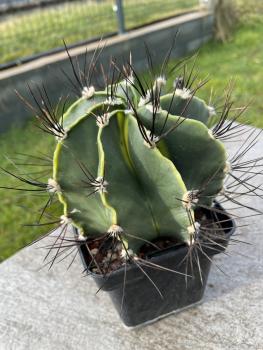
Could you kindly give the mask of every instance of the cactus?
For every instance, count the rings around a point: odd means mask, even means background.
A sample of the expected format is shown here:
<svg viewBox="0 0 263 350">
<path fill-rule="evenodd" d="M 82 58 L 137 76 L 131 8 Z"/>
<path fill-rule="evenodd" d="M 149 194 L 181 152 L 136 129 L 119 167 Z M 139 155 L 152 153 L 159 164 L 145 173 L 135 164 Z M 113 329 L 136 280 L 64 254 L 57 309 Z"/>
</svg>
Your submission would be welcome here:
<svg viewBox="0 0 263 350">
<path fill-rule="evenodd" d="M 239 157 L 229 162 L 225 147 L 221 140 L 228 134 L 239 133 L 233 123 L 239 116 L 241 112 L 227 122 L 232 105 L 229 93 L 222 111 L 214 127 L 210 130 L 211 119 L 216 114 L 214 108 L 196 96 L 197 90 L 204 85 L 205 81 L 194 86 L 196 79 L 193 75 L 193 68 L 187 77 L 185 66 L 183 72 L 178 74 L 173 86 L 169 91 L 163 67 L 159 75 L 147 80 L 139 78 L 131 64 L 121 68 L 112 62 L 112 79 L 108 73 L 105 90 L 97 91 L 81 72 L 77 72 L 69 55 L 77 82 L 73 87 L 79 86 L 80 97 L 64 113 L 65 102 L 60 120 L 56 114 L 58 108 L 52 109 L 46 90 L 37 89 L 38 97 L 30 90 L 36 103 L 37 113 L 41 129 L 55 137 L 57 142 L 53 159 L 53 174 L 49 179 L 47 184 L 19 176 L 15 177 L 28 185 L 35 186 L 42 192 L 46 190 L 51 198 L 45 206 L 43 212 L 56 194 L 65 209 L 58 221 L 63 226 L 71 224 L 77 229 L 76 243 L 105 236 L 113 236 L 121 241 L 126 251 L 137 255 L 145 243 L 168 237 L 179 243 L 192 244 L 198 236 L 200 226 L 195 217 L 198 208 L 211 209 L 215 198 L 219 194 L 231 200 L 231 194 L 224 185 L 225 179 L 229 175 L 237 179 L 232 173 L 242 167 Z M 247 180 L 245 188 L 255 194 L 256 190 Z M 238 197 L 234 197 L 233 202 L 239 204 Z M 116 71 L 119 79 L 115 81 Z"/>
<path fill-rule="evenodd" d="M 80 236 L 90 238 L 99 237 L 106 232 L 120 232 L 127 248 L 137 253 L 145 242 L 154 240 L 160 237 L 173 237 L 179 242 L 189 243 L 195 230 L 194 210 L 197 205 L 210 206 L 215 196 L 222 190 L 224 178 L 226 174 L 226 152 L 223 144 L 215 138 L 206 125 L 210 115 L 210 110 L 206 103 L 195 96 L 188 86 L 183 86 L 183 78 L 172 93 L 161 94 L 166 81 L 160 77 L 153 81 L 149 89 L 144 91 L 138 87 L 138 81 L 131 75 L 125 75 L 123 80 L 109 85 L 105 91 L 96 92 L 91 88 L 83 88 L 82 97 L 70 107 L 63 117 L 63 133 L 57 137 L 58 141 L 54 155 L 53 181 L 59 187 L 58 196 L 64 207 L 64 217 L 70 218 L 71 222 L 78 228 Z M 91 89 L 91 94 L 85 94 Z"/>
</svg>

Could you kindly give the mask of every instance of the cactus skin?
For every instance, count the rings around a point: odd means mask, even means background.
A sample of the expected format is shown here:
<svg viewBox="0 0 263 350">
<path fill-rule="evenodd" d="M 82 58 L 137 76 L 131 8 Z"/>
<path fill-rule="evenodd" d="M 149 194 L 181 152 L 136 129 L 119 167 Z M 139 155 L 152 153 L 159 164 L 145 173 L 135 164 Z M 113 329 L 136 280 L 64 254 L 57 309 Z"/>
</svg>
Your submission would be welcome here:
<svg viewBox="0 0 263 350">
<path fill-rule="evenodd" d="M 223 144 L 215 138 L 206 125 L 209 120 L 209 110 L 204 101 L 194 96 L 190 100 L 177 94 L 170 93 L 163 95 L 152 87 L 152 95 L 158 96 L 149 100 L 139 93 L 134 84 L 128 78 L 109 90 L 114 91 L 114 101 L 109 99 L 107 91 L 97 92 L 89 99 L 81 98 L 71 106 L 63 118 L 63 124 L 67 134 L 65 138 L 58 141 L 54 156 L 53 178 L 60 186 L 59 200 L 64 204 L 64 215 L 71 218 L 74 224 L 86 238 L 100 237 L 117 224 L 122 230 L 122 235 L 127 247 L 137 253 L 145 242 L 154 240 L 160 237 L 173 237 L 179 242 L 189 242 L 191 238 L 195 206 L 211 206 L 213 200 L 223 187 L 226 163 L 226 152 Z M 186 194 L 192 191 L 199 192 L 198 201 L 194 203 L 185 203 Z M 147 144 L 142 134 L 154 129 L 156 143 Z M 101 115 L 107 116 L 105 125 L 100 125 L 98 121 Z M 95 187 L 96 178 L 103 182 L 103 187 Z M 155 100 L 158 100 L 158 110 L 153 113 Z M 146 104 L 141 103 L 143 97 Z"/>
<path fill-rule="evenodd" d="M 183 110 L 184 111 L 183 115 L 185 118 L 194 119 L 203 122 L 206 126 L 209 119 L 209 111 L 208 107 L 204 101 L 194 95 L 192 99 L 188 104 L 188 100 L 176 95 L 170 94 L 165 95 L 160 98 L 160 104 L 163 110 L 167 111 L 170 107 L 170 114 L 177 116 L 181 116 Z"/>
</svg>

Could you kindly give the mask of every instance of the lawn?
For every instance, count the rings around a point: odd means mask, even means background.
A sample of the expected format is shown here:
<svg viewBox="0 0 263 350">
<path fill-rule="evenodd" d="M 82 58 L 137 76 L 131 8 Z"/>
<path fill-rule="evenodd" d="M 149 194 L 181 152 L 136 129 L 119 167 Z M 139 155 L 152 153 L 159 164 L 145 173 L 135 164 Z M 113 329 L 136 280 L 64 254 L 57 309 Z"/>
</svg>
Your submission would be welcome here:
<svg viewBox="0 0 263 350">
<path fill-rule="evenodd" d="M 236 101 L 237 105 L 242 106 L 249 104 L 249 108 L 245 114 L 243 121 L 245 122 L 248 120 L 255 126 L 263 128 L 263 109 L 262 90 L 263 72 L 262 68 L 263 64 L 263 19 L 261 16 L 241 27 L 237 31 L 230 42 L 226 44 L 211 42 L 203 46 L 198 57 L 198 66 L 200 73 L 204 78 L 208 73 L 210 81 L 200 94 L 204 98 L 209 98 L 211 87 L 220 95 L 224 91 L 227 81 L 233 78 L 235 82 L 235 89 L 233 95 Z"/>
<path fill-rule="evenodd" d="M 63 4 L 42 9 L 33 10 L 19 14 L 4 17 L 0 17 L 0 65 L 7 62 L 35 54 L 55 48 L 63 46 L 63 38 L 69 46 L 70 44 L 89 39 L 118 31 L 117 18 L 113 8 L 115 1 L 111 0 L 106 0 L 98 2 L 89 0 Z M 123 0 L 123 7 L 125 14 L 126 28 L 129 29 L 174 15 L 186 10 L 192 8 L 198 4 L 198 0 L 176 0 L 166 0 L 162 2 L 158 0 Z"/>
<path fill-rule="evenodd" d="M 253 125 L 263 128 L 263 114 L 262 91 L 263 72 L 262 68 L 263 60 L 263 19 L 259 17 L 255 17 L 254 19 L 241 24 L 229 43 L 225 44 L 211 42 L 205 45 L 200 51 L 198 62 L 200 73 L 204 78 L 208 73 L 211 80 L 203 90 L 202 97 L 209 97 L 211 85 L 219 93 L 223 91 L 227 81 L 232 77 L 236 79 L 236 87 L 234 95 L 239 105 L 243 105 L 252 101 L 250 108 L 246 113 L 245 122 L 248 118 Z M 3 260 L 31 241 L 42 233 L 47 231 L 48 227 L 35 228 L 29 227 L 24 227 L 23 224 L 34 222 L 38 210 L 44 202 L 42 198 L 26 196 L 5 190 L 1 190 L 1 198 L 0 237 L 0 261 Z M 0 144 L 1 153 L 2 157 L 1 162 L 2 167 L 11 169 L 9 161 L 3 156 L 18 157 L 21 161 L 16 161 L 21 164 L 26 160 L 21 156 L 14 155 L 17 153 L 28 153 L 32 152 L 35 154 L 43 153 L 48 154 L 52 153 L 52 147 L 53 141 L 40 132 L 33 130 L 32 122 L 22 129 L 14 129 L 4 135 L 1 135 Z M 32 166 L 27 169 L 21 165 L 21 172 L 25 171 L 36 172 L 45 169 L 49 167 Z M 10 178 L 3 174 L 0 174 L 0 185 L 10 185 Z"/>
<path fill-rule="evenodd" d="M 45 199 L 38 196 L 18 191 L 6 190 L 0 189 L 1 206 L 0 227 L 0 262 L 36 238 L 41 234 L 49 230 L 49 226 L 41 227 L 27 227 L 23 225 L 35 223 L 38 215 L 38 211 L 43 205 Z M 2 168 L 8 169 L 18 174 L 31 173 L 34 178 L 42 177 L 42 172 L 51 171 L 50 162 L 37 159 L 31 159 L 26 156 L 17 153 L 24 153 L 38 155 L 44 153 L 43 157 L 51 153 L 52 155 L 53 142 L 52 138 L 47 137 L 31 123 L 30 123 L 22 129 L 14 129 L 4 135 L 1 135 L 0 143 L 1 155 L 1 159 L 0 164 Z M 0 186 L 18 186 L 18 181 L 14 180 L 0 171 Z M 18 169 L 15 169 L 11 164 L 12 160 L 16 162 Z M 19 165 L 26 163 L 36 164 L 38 165 L 27 166 Z M 28 187 L 19 183 L 20 188 Z M 46 180 L 46 176 L 42 178 Z"/>
</svg>

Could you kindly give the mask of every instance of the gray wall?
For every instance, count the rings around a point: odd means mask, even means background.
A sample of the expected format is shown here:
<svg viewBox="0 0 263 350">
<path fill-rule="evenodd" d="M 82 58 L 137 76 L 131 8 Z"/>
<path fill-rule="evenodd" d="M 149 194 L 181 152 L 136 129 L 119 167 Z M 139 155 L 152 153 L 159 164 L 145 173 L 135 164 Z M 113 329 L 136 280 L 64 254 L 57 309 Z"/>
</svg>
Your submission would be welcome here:
<svg viewBox="0 0 263 350">
<path fill-rule="evenodd" d="M 151 49 L 155 63 L 160 63 L 165 53 L 169 48 L 176 32 L 179 28 L 180 32 L 175 48 L 172 53 L 172 57 L 179 57 L 195 50 L 201 45 L 212 37 L 213 25 L 213 19 L 212 15 L 206 12 L 198 12 L 184 15 L 121 35 L 107 40 L 106 45 L 101 56 L 101 60 L 102 64 L 106 64 L 112 56 L 124 61 L 128 59 L 131 50 L 133 58 L 133 63 L 140 72 L 145 69 L 146 62 L 144 46 L 145 41 Z M 61 69 L 67 70 L 70 73 L 69 61 L 64 52 L 40 59 L 25 65 L 11 69 L 7 71 L 0 72 L 0 132 L 6 130 L 12 125 L 20 125 L 26 121 L 32 114 L 26 108 L 13 91 L 17 90 L 26 97 L 27 93 L 26 83 L 31 81 L 39 83 L 44 82 L 51 96 L 55 100 L 63 94 L 68 94 L 69 87 L 64 78 Z M 86 47 L 81 47 L 70 50 L 72 56 L 78 55 L 80 62 L 83 60 Z M 94 43 L 88 46 L 88 58 L 91 58 L 94 51 L 98 44 Z"/>
</svg>

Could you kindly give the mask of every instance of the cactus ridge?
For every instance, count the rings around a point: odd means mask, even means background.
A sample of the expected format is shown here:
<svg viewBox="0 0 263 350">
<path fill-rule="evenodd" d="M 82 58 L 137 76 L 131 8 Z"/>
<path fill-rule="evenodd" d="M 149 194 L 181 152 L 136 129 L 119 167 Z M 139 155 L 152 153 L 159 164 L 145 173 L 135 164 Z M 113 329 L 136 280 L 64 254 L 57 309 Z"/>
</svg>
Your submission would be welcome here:
<svg viewBox="0 0 263 350">
<path fill-rule="evenodd" d="M 176 235 L 180 237 L 182 241 L 186 241 L 188 237 L 185 227 L 188 222 L 187 214 L 184 209 L 181 202 L 176 199 L 177 197 L 181 198 L 186 189 L 180 175 L 170 161 L 161 155 L 160 151 L 156 148 L 153 150 L 145 146 L 142 138 L 137 126 L 136 119 L 131 115 L 128 116 L 120 112 L 117 118 L 115 114 L 111 119 L 109 127 L 105 128 L 100 131 L 105 157 L 108 161 L 105 162 L 105 173 L 109 182 L 109 189 L 106 195 L 109 201 L 116 210 L 118 218 L 118 224 L 124 229 L 124 233 L 130 234 L 134 236 L 139 236 L 138 233 L 143 232 L 142 240 L 137 240 L 128 239 L 129 247 L 137 251 L 145 239 L 150 241 L 157 237 L 171 235 L 176 231 Z M 172 194 L 167 190 L 171 185 L 175 188 Z M 123 137 L 119 137 L 121 133 L 125 133 Z M 120 140 L 126 144 L 122 146 Z"/>
</svg>

